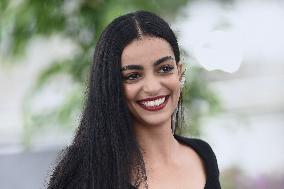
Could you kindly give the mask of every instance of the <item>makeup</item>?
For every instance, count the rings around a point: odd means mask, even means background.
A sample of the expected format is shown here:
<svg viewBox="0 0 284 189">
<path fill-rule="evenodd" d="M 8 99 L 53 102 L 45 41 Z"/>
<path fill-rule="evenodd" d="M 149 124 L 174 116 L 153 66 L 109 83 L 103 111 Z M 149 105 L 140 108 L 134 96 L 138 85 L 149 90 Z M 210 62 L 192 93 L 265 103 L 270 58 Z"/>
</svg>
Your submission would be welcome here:
<svg viewBox="0 0 284 189">
<path fill-rule="evenodd" d="M 146 110 L 149 111 L 158 111 L 164 108 L 166 105 L 168 101 L 169 95 L 164 95 L 162 96 L 158 96 L 153 98 L 149 98 L 137 101 L 137 102 L 140 106 L 141 107 Z"/>
</svg>

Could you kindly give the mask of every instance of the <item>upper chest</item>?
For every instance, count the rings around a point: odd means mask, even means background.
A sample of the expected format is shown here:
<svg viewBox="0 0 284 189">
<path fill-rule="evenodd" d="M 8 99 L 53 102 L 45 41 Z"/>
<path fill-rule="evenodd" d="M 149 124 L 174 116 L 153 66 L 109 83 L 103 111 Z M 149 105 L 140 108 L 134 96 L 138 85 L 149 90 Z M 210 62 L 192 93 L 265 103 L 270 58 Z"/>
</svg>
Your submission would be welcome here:
<svg viewBox="0 0 284 189">
<path fill-rule="evenodd" d="M 180 158 L 178 158 L 180 162 L 172 164 L 166 166 L 162 165 L 156 166 L 153 165 L 148 168 L 147 173 L 147 182 L 150 189 L 204 189 L 206 182 L 206 173 L 205 166 L 203 161 L 196 152 L 191 149 L 187 148 L 183 154 L 179 154 Z"/>
</svg>

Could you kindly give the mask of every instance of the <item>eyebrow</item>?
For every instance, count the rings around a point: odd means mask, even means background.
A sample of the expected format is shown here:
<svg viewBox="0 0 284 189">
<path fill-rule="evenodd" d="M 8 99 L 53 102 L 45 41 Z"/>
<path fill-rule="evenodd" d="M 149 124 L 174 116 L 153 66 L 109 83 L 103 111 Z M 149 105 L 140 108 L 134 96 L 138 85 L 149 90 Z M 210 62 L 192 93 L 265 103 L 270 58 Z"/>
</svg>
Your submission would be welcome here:
<svg viewBox="0 0 284 189">
<path fill-rule="evenodd" d="M 125 65 L 127 66 L 123 66 L 121 69 L 121 71 L 132 70 L 143 70 L 143 67 L 140 65 Z M 156 66 L 168 60 L 176 60 L 171 56 L 167 56 L 163 57 L 157 60 L 153 63 L 154 65 L 155 66 Z"/>
</svg>

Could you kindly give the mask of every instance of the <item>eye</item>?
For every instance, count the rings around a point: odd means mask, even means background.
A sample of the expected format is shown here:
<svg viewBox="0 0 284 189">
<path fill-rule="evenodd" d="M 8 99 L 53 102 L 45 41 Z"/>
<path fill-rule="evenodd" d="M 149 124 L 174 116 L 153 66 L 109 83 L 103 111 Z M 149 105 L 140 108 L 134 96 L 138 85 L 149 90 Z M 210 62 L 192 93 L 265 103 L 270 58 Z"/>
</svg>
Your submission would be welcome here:
<svg viewBox="0 0 284 189">
<path fill-rule="evenodd" d="M 138 79 L 142 76 L 138 73 L 131 73 L 123 77 L 123 80 L 126 81 L 133 81 Z"/>
<path fill-rule="evenodd" d="M 174 66 L 170 65 L 163 65 L 165 66 L 161 66 L 159 72 L 162 73 L 170 73 L 174 68 Z"/>
</svg>

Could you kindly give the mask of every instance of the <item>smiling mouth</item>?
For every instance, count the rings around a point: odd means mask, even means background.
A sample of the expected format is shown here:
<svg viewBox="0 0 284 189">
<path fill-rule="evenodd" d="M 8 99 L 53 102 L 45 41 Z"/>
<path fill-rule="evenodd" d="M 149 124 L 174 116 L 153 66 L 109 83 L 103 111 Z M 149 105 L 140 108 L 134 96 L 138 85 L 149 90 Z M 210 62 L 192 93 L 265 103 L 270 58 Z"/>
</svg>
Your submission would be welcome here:
<svg viewBox="0 0 284 189">
<path fill-rule="evenodd" d="M 165 95 L 161 96 L 158 96 L 153 98 L 149 98 L 137 101 L 138 104 L 144 109 L 148 111 L 157 111 L 163 109 L 166 105 L 168 101 L 169 97 L 169 95 Z"/>
</svg>

